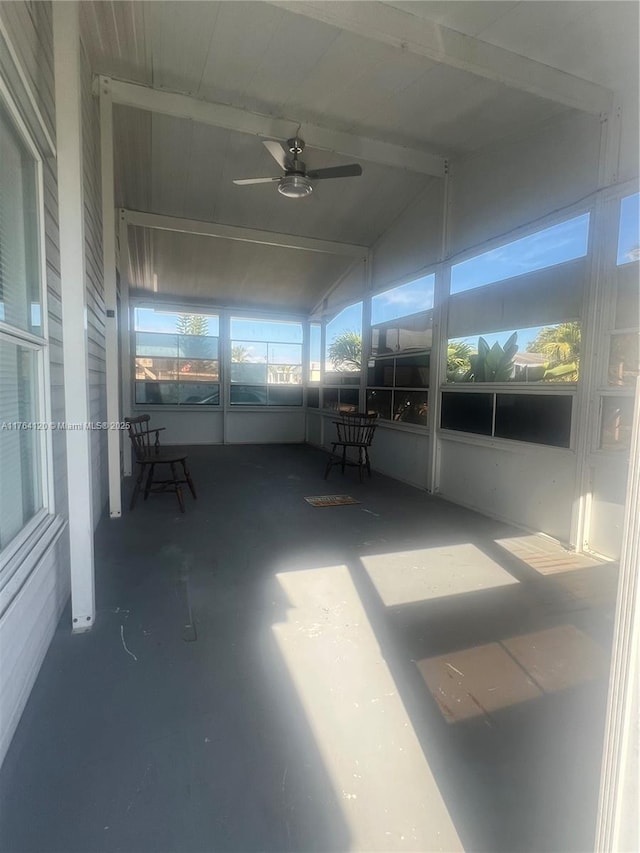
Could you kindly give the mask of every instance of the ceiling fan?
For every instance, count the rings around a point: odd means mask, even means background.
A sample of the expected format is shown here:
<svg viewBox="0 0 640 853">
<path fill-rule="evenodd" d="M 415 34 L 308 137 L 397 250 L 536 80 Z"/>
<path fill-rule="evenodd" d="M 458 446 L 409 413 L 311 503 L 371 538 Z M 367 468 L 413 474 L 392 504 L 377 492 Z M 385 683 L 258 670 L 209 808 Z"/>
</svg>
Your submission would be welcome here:
<svg viewBox="0 0 640 853">
<path fill-rule="evenodd" d="M 313 181 L 320 180 L 360 176 L 363 168 L 358 164 L 352 164 L 308 171 L 303 161 L 297 158 L 304 152 L 305 143 L 299 136 L 286 140 L 286 148 L 279 142 L 272 140 L 262 140 L 268 151 L 284 171 L 284 175 L 279 177 L 270 177 L 234 180 L 235 185 L 248 185 L 278 182 L 278 192 L 289 198 L 302 198 L 311 194 L 313 190 Z"/>
</svg>

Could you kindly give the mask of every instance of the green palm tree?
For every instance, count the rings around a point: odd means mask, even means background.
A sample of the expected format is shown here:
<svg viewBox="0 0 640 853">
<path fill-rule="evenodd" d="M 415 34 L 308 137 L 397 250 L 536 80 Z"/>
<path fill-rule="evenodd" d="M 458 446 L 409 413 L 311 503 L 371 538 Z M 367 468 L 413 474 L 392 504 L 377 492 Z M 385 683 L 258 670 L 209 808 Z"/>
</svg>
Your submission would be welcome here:
<svg viewBox="0 0 640 853">
<path fill-rule="evenodd" d="M 541 329 L 535 339 L 528 344 L 527 351 L 544 355 L 548 362 L 547 367 L 543 379 L 570 382 L 574 382 L 578 379 L 580 355 L 581 337 L 580 323 L 572 321 Z"/>
<path fill-rule="evenodd" d="M 328 355 L 335 369 L 339 371 L 351 371 L 360 370 L 362 365 L 362 338 L 360 334 L 354 330 L 346 330 L 334 338 L 328 349 Z"/>
<path fill-rule="evenodd" d="M 470 358 L 474 351 L 470 344 L 460 341 L 452 341 L 448 343 L 447 352 L 447 381 L 462 381 L 463 377 L 467 374 L 471 366 Z"/>
</svg>

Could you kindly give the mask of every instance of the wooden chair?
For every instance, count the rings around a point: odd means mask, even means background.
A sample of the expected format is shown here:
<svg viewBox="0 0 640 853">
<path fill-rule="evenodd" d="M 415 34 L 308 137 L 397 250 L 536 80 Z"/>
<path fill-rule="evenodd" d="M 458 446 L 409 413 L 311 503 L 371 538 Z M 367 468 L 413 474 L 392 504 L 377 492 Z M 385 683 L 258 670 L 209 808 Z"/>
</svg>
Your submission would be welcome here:
<svg viewBox="0 0 640 853">
<path fill-rule="evenodd" d="M 144 501 L 151 492 L 172 492 L 176 494 L 181 512 L 185 512 L 181 485 L 186 483 L 195 500 L 197 496 L 187 465 L 187 455 L 164 450 L 160 446 L 159 433 L 165 429 L 163 427 L 153 428 L 149 426 L 150 416 L 146 414 L 137 417 L 125 419 L 135 458 L 139 470 L 130 504 L 130 510 L 133 510 L 146 475 L 146 481 L 144 487 Z M 160 465 L 169 466 L 171 473 L 171 479 L 155 479 L 155 468 Z M 176 465 L 182 465 L 182 479 L 177 470 Z"/>
<path fill-rule="evenodd" d="M 370 478 L 371 470 L 368 449 L 371 445 L 376 427 L 377 414 L 353 413 L 344 413 L 340 421 L 333 422 L 336 426 L 337 435 L 336 439 L 332 444 L 332 451 L 326 466 L 324 476 L 326 480 L 333 465 L 340 464 L 343 474 L 347 465 L 358 467 L 360 481 L 362 481 L 362 470 L 365 466 Z M 357 462 L 347 458 L 347 452 L 349 448 L 357 449 Z M 341 447 L 342 451 L 339 455 L 335 452 L 337 447 Z"/>
</svg>

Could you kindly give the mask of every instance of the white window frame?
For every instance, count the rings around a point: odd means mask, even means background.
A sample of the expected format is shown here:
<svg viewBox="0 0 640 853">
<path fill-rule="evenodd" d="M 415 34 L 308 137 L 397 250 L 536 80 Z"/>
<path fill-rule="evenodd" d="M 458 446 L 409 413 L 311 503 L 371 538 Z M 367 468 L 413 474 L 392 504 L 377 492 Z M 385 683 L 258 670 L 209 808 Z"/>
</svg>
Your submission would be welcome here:
<svg viewBox="0 0 640 853">
<path fill-rule="evenodd" d="M 36 353 L 37 401 L 36 420 L 45 428 L 37 430 L 40 441 L 40 482 L 42 493 L 42 507 L 34 515 L 0 552 L 0 589 L 4 589 L 20 568 L 20 576 L 33 567 L 34 548 L 42 541 L 45 531 L 52 529 L 52 517 L 55 513 L 51 411 L 49 341 L 46 244 L 44 206 L 43 157 L 22 117 L 4 80 L 0 76 L 0 99 L 12 122 L 13 126 L 34 162 L 36 178 L 37 229 L 42 336 L 38 336 L 0 321 L 0 338 L 16 345 L 31 349 Z"/>
</svg>

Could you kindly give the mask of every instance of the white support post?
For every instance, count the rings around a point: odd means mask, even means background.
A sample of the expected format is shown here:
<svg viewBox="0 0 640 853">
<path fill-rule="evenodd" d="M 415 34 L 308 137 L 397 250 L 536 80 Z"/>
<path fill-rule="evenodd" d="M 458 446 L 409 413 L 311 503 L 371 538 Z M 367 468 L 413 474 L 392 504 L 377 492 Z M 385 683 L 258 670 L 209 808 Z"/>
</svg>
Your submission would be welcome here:
<svg viewBox="0 0 640 853">
<path fill-rule="evenodd" d="M 129 266 L 128 223 L 126 210 L 120 210 L 118 214 L 120 275 L 120 324 L 119 329 L 120 343 L 121 387 L 121 400 L 123 412 L 123 417 L 131 414 L 132 391 L 130 314 L 128 270 Z M 130 441 L 123 436 L 122 445 L 122 460 L 124 477 L 131 477 L 133 469 L 133 464 Z"/>
<path fill-rule="evenodd" d="M 365 284 L 365 292 L 363 300 L 362 323 L 361 364 L 360 397 L 359 411 L 363 412 L 367 412 L 366 392 L 368 377 L 368 364 L 371 353 L 371 347 L 372 331 L 371 327 L 372 305 L 372 299 L 371 295 L 372 287 L 372 262 L 373 252 L 368 252 L 366 257 L 363 261 L 364 266 Z"/>
<path fill-rule="evenodd" d="M 109 426 L 107 431 L 109 504 L 110 518 L 118 518 L 122 516 L 121 497 L 120 447 L 121 435 L 118 426 L 120 419 L 118 361 L 118 332 L 116 266 L 116 241 L 114 207 L 113 109 L 108 77 L 100 77 L 99 84 L 101 154 L 101 181 L 104 291 L 106 314 L 105 330 L 107 419 Z"/>
<path fill-rule="evenodd" d="M 92 493 L 91 432 L 86 426 L 90 420 L 88 378 L 88 351 L 85 273 L 85 251 L 84 232 L 79 11 L 77 2 L 53 3 L 53 21 L 59 220 L 60 259 L 62 303 L 65 413 L 67 423 L 66 440 L 73 632 L 89 631 L 95 621 L 95 602 Z"/>
<path fill-rule="evenodd" d="M 440 486 L 441 441 L 439 435 L 440 428 L 441 396 L 440 388 L 446 378 L 447 350 L 448 339 L 447 334 L 448 321 L 447 308 L 450 291 L 451 265 L 447 258 L 449 249 L 450 187 L 449 163 L 444 180 L 443 195 L 442 233 L 440 261 L 435 273 L 433 322 L 432 331 L 432 345 L 430 365 L 428 420 L 430 435 L 428 477 L 428 491 L 432 494 L 437 494 Z"/>
</svg>

